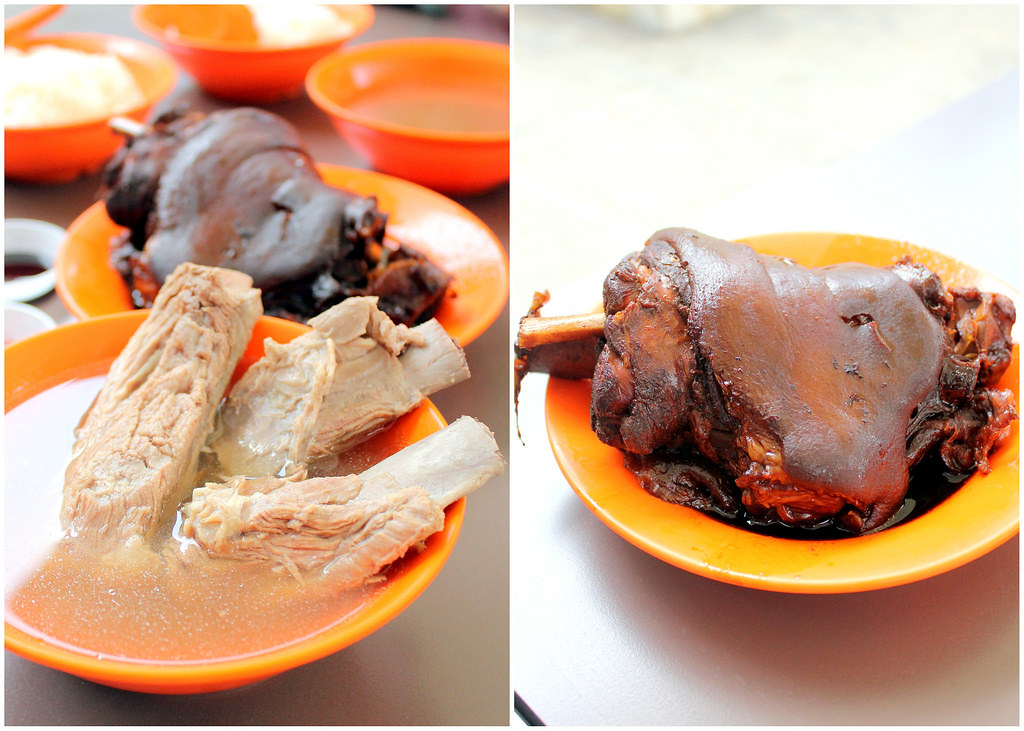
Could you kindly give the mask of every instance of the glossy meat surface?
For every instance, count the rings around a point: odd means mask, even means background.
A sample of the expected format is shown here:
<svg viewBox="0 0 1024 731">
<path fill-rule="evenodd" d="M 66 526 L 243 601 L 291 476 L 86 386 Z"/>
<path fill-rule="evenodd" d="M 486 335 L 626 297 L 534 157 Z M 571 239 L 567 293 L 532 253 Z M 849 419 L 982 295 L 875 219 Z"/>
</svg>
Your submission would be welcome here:
<svg viewBox="0 0 1024 731">
<path fill-rule="evenodd" d="M 182 261 L 236 269 L 249 275 L 262 291 L 266 313 L 305 320 L 346 297 L 361 294 L 379 294 L 383 308 L 399 322 L 415 322 L 430 316 L 446 290 L 450 277 L 415 250 L 385 240 L 386 215 L 378 209 L 376 199 L 337 189 L 323 182 L 295 129 L 281 117 L 259 109 L 242 107 L 203 114 L 169 112 L 156 121 L 150 131 L 131 139 L 104 170 L 104 197 L 110 219 L 129 229 L 125 236 L 113 242 L 113 262 L 130 286 L 136 306 L 149 306 L 168 274 Z"/>
<path fill-rule="evenodd" d="M 953 470 L 985 468 L 988 451 L 1016 415 L 1011 396 L 987 388 L 1008 365 L 1014 306 L 1005 296 L 947 290 L 933 273 L 906 261 L 884 269 L 848 263 L 812 269 L 682 228 L 655 233 L 642 250 L 625 258 L 605 280 L 605 339 L 592 380 L 592 424 L 601 440 L 627 451 L 627 462 L 647 489 L 666 499 L 734 516 L 742 513 L 759 522 L 815 527 L 834 522 L 854 534 L 881 527 L 903 503 L 911 467 L 936 448 Z"/>
</svg>

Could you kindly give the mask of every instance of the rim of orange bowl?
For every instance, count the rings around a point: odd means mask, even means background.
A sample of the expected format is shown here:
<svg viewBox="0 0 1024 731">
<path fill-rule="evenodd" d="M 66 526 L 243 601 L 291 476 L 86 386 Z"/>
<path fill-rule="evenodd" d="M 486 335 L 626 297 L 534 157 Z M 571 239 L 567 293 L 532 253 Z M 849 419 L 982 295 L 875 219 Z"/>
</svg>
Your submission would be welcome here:
<svg viewBox="0 0 1024 731">
<path fill-rule="evenodd" d="M 320 87 L 321 77 L 336 66 L 380 53 L 381 49 L 400 48 L 452 49 L 463 52 L 475 50 L 485 53 L 489 61 L 504 62 L 507 66 L 510 61 L 510 45 L 495 42 L 470 39 L 431 37 L 390 39 L 360 44 L 354 47 L 333 52 L 323 57 L 313 64 L 306 76 L 306 91 L 316 105 L 328 113 L 355 124 L 399 136 L 421 139 L 475 143 L 508 144 L 510 137 L 510 129 L 494 132 L 472 132 L 438 130 L 399 124 L 361 114 L 333 100 Z"/>
<path fill-rule="evenodd" d="M 118 685 L 148 686 L 154 690 L 163 689 L 188 688 L 200 693 L 204 686 L 211 687 L 226 683 L 235 687 L 279 674 L 330 655 L 354 644 L 382 627 L 411 605 L 435 578 L 449 557 L 461 528 L 466 503 L 464 497 L 446 508 L 439 550 L 429 554 L 420 554 L 417 570 L 404 572 L 389 583 L 383 596 L 369 600 L 372 611 L 360 612 L 318 632 L 281 647 L 254 655 L 216 660 L 154 661 L 94 657 L 84 652 L 51 644 L 5 621 L 5 648 L 25 658 L 52 668 L 101 682 L 105 681 Z M 386 607 L 376 606 L 386 600 Z"/>
<path fill-rule="evenodd" d="M 160 42 L 185 48 L 234 53 L 241 52 L 277 55 L 338 45 L 357 37 L 367 31 L 375 22 L 375 11 L 372 5 L 366 4 L 345 5 L 335 6 L 359 12 L 351 29 L 325 40 L 302 44 L 281 46 L 263 46 L 251 42 L 216 40 L 191 37 L 175 37 L 168 34 L 162 26 L 152 23 L 145 16 L 147 5 L 141 4 L 132 9 L 132 20 L 140 30 L 150 37 Z"/>
<path fill-rule="evenodd" d="M 416 566 L 393 575 L 381 593 L 368 599 L 362 610 L 306 637 L 257 654 L 210 660 L 161 661 L 93 656 L 86 650 L 55 645 L 5 620 L 5 648 L 42 665 L 117 687 L 145 688 L 152 692 L 184 693 L 239 686 L 281 673 L 341 650 L 370 635 L 407 609 L 436 577 L 450 556 L 460 532 L 466 503 L 464 497 L 446 508 L 444 528 L 426 540 L 436 542 L 434 550 L 415 555 Z M 66 324 L 56 329 L 39 333 L 5 347 L 5 355 L 23 361 L 38 342 L 59 338 L 64 330 L 104 327 L 133 329 L 132 324 L 146 318 L 141 311 L 121 312 Z M 77 375 L 73 368 L 62 370 L 61 377 L 44 378 L 31 390 L 5 379 L 5 412 L 35 394 Z M 271 320 L 271 327 L 290 327 L 298 324 L 265 316 L 261 321 Z M 443 416 L 429 400 L 425 405 L 433 415 L 443 423 Z"/>
<path fill-rule="evenodd" d="M 179 67 L 167 52 L 146 42 L 123 36 L 86 32 L 68 32 L 56 34 L 34 35 L 25 40 L 24 48 L 48 43 L 58 45 L 61 40 L 94 40 L 129 45 L 154 60 L 158 60 L 164 71 L 164 82 L 151 92 L 144 92 L 144 101 L 140 104 L 123 111 L 68 124 L 57 124 L 27 127 L 5 127 L 5 133 L 26 134 L 49 132 L 57 130 L 70 131 L 106 123 L 113 116 L 136 116 L 141 114 L 165 97 L 176 87 L 180 74 Z M 120 55 L 112 51 L 106 51 L 114 55 Z"/>
</svg>

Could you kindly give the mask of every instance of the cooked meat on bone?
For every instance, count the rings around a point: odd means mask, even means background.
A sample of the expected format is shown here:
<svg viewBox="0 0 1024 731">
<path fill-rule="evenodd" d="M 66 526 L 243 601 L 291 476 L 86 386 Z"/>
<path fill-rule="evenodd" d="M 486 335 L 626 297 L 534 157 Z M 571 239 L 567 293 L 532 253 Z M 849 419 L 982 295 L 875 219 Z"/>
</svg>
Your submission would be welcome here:
<svg viewBox="0 0 1024 731">
<path fill-rule="evenodd" d="M 357 584 L 372 576 L 444 526 L 443 508 L 477 488 L 503 469 L 504 463 L 491 432 L 478 421 L 464 416 L 449 426 L 402 450 L 362 474 L 291 481 L 283 479 L 244 480 L 238 477 L 223 483 L 211 483 L 195 490 L 191 502 L 182 507 L 182 530 L 213 557 L 268 561 L 281 566 L 300 579 L 321 576 L 340 587 Z"/>
<path fill-rule="evenodd" d="M 110 368 L 105 383 L 77 429 L 71 461 L 66 469 L 61 521 L 68 533 L 102 550 L 114 549 L 134 539 L 147 539 L 166 512 L 172 511 L 192 487 L 201 448 L 213 427 L 216 410 L 261 310 L 259 291 L 253 288 L 249 276 L 234 271 L 183 264 L 168 278 L 149 315 Z"/>
<path fill-rule="evenodd" d="M 945 287 L 935 274 L 907 260 L 882 269 L 850 263 L 812 269 L 685 229 L 666 229 L 655 234 L 641 251 L 629 255 L 609 274 L 604 287 L 605 320 L 592 375 L 591 423 L 600 440 L 626 451 L 626 463 L 647 490 L 667 500 L 758 522 L 813 528 L 832 523 L 857 534 L 883 526 L 903 503 L 911 468 L 935 451 L 952 471 L 988 470 L 987 455 L 1017 417 L 1012 393 L 992 387 L 1010 363 L 1015 306 L 1005 295 Z M 535 365 L 527 348 L 516 352 L 527 367 Z M 577 329 L 581 338 L 593 338 L 593 330 Z"/>
<path fill-rule="evenodd" d="M 376 199 L 337 189 L 323 183 L 296 130 L 279 116 L 255 108 L 236 108 L 209 113 L 172 111 L 160 117 L 148 132 L 130 138 L 104 171 L 104 197 L 109 217 L 129 230 L 112 243 L 112 260 L 130 287 L 137 307 L 149 306 L 166 277 L 182 261 L 231 268 L 248 273 L 262 292 L 267 314 L 305 320 L 350 295 L 380 295 L 381 307 L 397 321 L 410 324 L 429 318 L 443 297 L 451 278 L 414 249 L 385 239 L 386 215 L 378 209 Z"/>
<path fill-rule="evenodd" d="M 332 385 L 324 398 L 318 428 L 309 451 L 310 459 L 321 459 L 344 451 L 368 438 L 420 404 L 430 393 L 469 378 L 469 373 L 463 352 L 435 321 L 411 328 L 393 323 L 377 306 L 377 298 L 357 297 L 348 299 L 311 320 L 309 324 L 328 338 L 334 344 L 337 366 Z"/>
<path fill-rule="evenodd" d="M 248 480 L 240 478 L 195 489 L 192 501 L 183 507 L 183 535 L 193 539 L 213 557 L 267 561 L 280 565 L 300 579 L 315 569 L 334 576 L 341 587 L 360 583 L 406 553 L 408 549 L 444 527 L 444 512 L 419 488 L 396 489 L 391 479 L 385 497 L 367 500 L 357 497 L 365 482 L 357 476 L 315 478 L 298 481 L 278 479 Z"/>
<path fill-rule="evenodd" d="M 224 474 L 251 477 L 290 476 L 304 472 L 309 448 L 316 430 L 323 401 L 334 380 L 336 366 L 334 345 L 318 331 L 312 330 L 282 345 L 267 337 L 264 343 L 265 355 L 249 367 L 233 388 L 218 412 L 216 435 L 210 445 Z"/>
</svg>

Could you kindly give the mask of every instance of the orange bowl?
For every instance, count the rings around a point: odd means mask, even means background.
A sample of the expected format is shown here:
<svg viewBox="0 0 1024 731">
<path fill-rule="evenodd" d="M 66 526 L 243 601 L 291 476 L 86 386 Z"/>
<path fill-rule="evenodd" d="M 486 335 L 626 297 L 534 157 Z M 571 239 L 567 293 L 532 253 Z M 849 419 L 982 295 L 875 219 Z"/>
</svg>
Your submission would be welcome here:
<svg viewBox="0 0 1024 731">
<path fill-rule="evenodd" d="M 1004 543 L 1019 531 L 1019 434 L 1015 422 L 1007 439 L 991 456 L 992 472 L 970 476 L 950 497 L 917 517 L 870 535 L 832 540 L 789 539 L 762 535 L 727 524 L 699 511 L 660 500 L 641 488 L 633 474 L 625 468 L 621 452 L 599 441 L 590 427 L 590 382 L 551 378 L 548 382 L 545 411 L 548 434 L 557 463 L 579 497 L 596 516 L 621 537 L 661 560 L 701 576 L 744 587 L 794 593 L 840 593 L 880 589 L 920 580 L 957 568 Z M 906 243 L 877 238 L 827 233 L 797 233 L 750 237 L 743 240 L 761 253 L 790 257 L 802 265 L 815 266 L 855 261 L 883 267 L 904 253 L 937 272 L 949 286 L 972 286 L 1017 297 L 1012 289 L 991 276 L 940 253 Z M 1015 346 L 1012 363 L 998 385 L 1011 390 L 1019 402 L 1019 348 Z"/>
<path fill-rule="evenodd" d="M 196 693 L 226 689 L 254 682 L 329 655 L 371 634 L 409 606 L 438 574 L 454 546 L 464 517 L 465 503 L 463 498 L 447 508 L 444 528 L 427 540 L 425 550 L 399 560 L 385 572 L 385 579 L 376 589 L 363 595 L 336 622 L 292 641 L 254 651 L 244 636 L 230 657 L 156 661 L 142 657 L 116 657 L 65 643 L 36 631 L 5 609 L 5 648 L 30 660 L 108 686 L 150 693 Z M 103 375 L 147 314 L 143 312 L 130 312 L 74 323 L 26 339 L 5 348 L 5 413 L 45 392 L 83 378 Z M 373 449 L 387 454 L 434 432 L 446 425 L 440 414 L 428 401 L 377 437 Z M 264 337 L 284 343 L 309 329 L 293 322 L 263 316 L 257 325 L 235 376 L 262 355 Z M 55 466 L 35 465 L 30 483 L 12 478 L 9 466 L 5 483 L 5 506 L 14 506 L 13 491 L 42 489 L 48 477 L 60 482 L 65 455 L 53 459 Z M 10 581 L 16 567 L 5 565 L 8 597 L 17 587 Z M 64 415 L 62 421 L 77 420 L 78 414 Z"/>
<path fill-rule="evenodd" d="M 366 170 L 321 164 L 316 167 L 327 184 L 364 195 L 376 195 L 380 209 L 389 215 L 387 229 L 389 237 L 418 249 L 453 277 L 449 293 L 434 316 L 451 336 L 464 346 L 484 332 L 503 310 L 508 294 L 509 274 L 507 256 L 500 242 L 486 225 L 465 208 L 438 193 L 407 181 Z M 54 264 L 57 294 L 72 314 L 81 319 L 134 309 L 128 286 L 110 263 L 110 239 L 123 230 L 108 218 L 103 202 L 97 202 L 80 215 L 69 227 Z"/>
<path fill-rule="evenodd" d="M 305 75 L 316 60 L 369 29 L 376 14 L 370 5 L 342 5 L 330 6 L 344 24 L 335 34 L 323 40 L 302 44 L 283 46 L 261 44 L 250 12 L 243 5 L 141 5 L 133 9 L 133 21 L 142 32 L 159 42 L 208 94 L 235 102 L 262 103 L 298 96 L 302 91 Z"/>
<path fill-rule="evenodd" d="M 5 128 L 5 173 L 9 178 L 42 183 L 66 182 L 82 175 L 96 172 L 123 145 L 123 137 L 113 132 L 107 124 L 110 116 L 73 124 L 25 128 Z M 36 46 L 51 45 L 83 52 L 112 54 L 118 56 L 126 65 L 142 91 L 144 102 L 139 106 L 117 114 L 143 122 L 155 104 L 170 94 L 179 79 L 177 67 L 168 55 L 155 47 L 128 38 L 86 33 L 65 33 L 61 34 L 34 36 L 18 46 L 26 49 Z"/>
<path fill-rule="evenodd" d="M 404 39 L 367 44 L 325 56 L 310 69 L 305 86 L 312 101 L 326 113 L 336 129 L 374 168 L 449 194 L 476 194 L 497 186 L 509 179 L 509 49 L 508 45 L 456 39 Z"/>
</svg>

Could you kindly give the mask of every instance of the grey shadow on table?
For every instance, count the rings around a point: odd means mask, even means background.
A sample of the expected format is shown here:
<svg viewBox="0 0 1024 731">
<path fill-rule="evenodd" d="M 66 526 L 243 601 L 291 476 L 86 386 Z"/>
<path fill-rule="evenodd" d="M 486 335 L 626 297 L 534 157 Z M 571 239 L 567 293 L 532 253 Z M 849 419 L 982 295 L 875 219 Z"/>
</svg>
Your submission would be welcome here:
<svg viewBox="0 0 1024 731">
<path fill-rule="evenodd" d="M 386 667 L 374 660 L 375 651 L 357 644 L 329 657 L 245 687 L 206 694 L 186 695 L 153 695 L 120 690 L 99 685 L 36 664 L 18 673 L 26 687 L 14 692 L 8 687 L 8 715 L 13 711 L 9 705 L 45 688 L 49 718 L 37 716 L 32 723 L 45 725 L 76 716 L 83 717 L 79 709 L 87 705 L 91 721 L 132 725 L 165 724 L 199 725 L 218 724 L 269 725 L 315 725 L 338 724 L 365 725 L 416 724 L 422 722 L 424 708 L 433 708 L 433 717 L 444 718 L 445 694 L 431 683 L 421 681 L 435 671 L 429 658 L 408 657 L 408 662 L 400 667 Z M 377 688 L 389 686 L 402 688 L 386 711 L 357 701 L 372 696 Z M 323 677 L 344 678 L 344 685 L 326 705 L 321 690 Z M 400 632 L 388 637 L 386 643 L 405 645 Z M 7 652 L 6 663 L 12 662 L 13 656 Z"/>
<path fill-rule="evenodd" d="M 763 591 L 722 583 L 686 572 L 649 555 L 610 531 L 570 492 L 554 525 L 583 552 L 594 594 L 603 596 L 609 624 L 623 627 L 654 665 L 692 676 L 695 664 L 701 666 L 699 684 L 733 688 L 738 702 L 749 709 L 765 703 L 765 723 L 833 724 L 838 723 L 890 724 L 903 722 L 915 698 L 930 696 L 938 686 L 951 688 L 951 708 L 919 709 L 915 722 L 940 724 L 970 722 L 971 708 L 1006 707 L 1005 698 L 995 702 L 1000 689 L 985 685 L 992 668 L 1019 668 L 1019 604 L 1008 598 L 1007 585 L 1017 597 L 1019 569 L 1019 538 L 952 572 L 904 586 L 851 594 L 807 595 Z M 829 708 L 828 717 L 808 717 L 806 708 Z M 723 717 L 718 723 L 749 722 Z M 1002 722 L 1017 725 L 1017 716 Z M 970 707 L 957 705 L 970 697 Z"/>
</svg>

